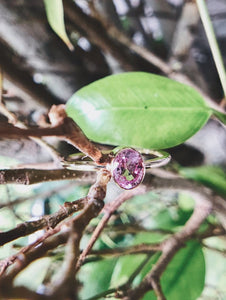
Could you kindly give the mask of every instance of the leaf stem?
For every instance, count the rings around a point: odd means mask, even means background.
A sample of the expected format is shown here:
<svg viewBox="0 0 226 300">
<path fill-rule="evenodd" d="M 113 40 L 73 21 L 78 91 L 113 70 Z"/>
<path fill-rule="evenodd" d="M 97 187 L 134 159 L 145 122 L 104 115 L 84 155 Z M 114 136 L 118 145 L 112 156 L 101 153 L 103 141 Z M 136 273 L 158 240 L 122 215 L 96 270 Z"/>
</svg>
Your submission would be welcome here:
<svg viewBox="0 0 226 300">
<path fill-rule="evenodd" d="M 205 0 L 196 0 L 196 1 L 200 15 L 207 37 L 212 53 L 216 66 L 220 79 L 224 94 L 224 99 L 226 96 L 226 74 L 222 57 L 216 38 L 211 20 L 208 11 Z"/>
</svg>

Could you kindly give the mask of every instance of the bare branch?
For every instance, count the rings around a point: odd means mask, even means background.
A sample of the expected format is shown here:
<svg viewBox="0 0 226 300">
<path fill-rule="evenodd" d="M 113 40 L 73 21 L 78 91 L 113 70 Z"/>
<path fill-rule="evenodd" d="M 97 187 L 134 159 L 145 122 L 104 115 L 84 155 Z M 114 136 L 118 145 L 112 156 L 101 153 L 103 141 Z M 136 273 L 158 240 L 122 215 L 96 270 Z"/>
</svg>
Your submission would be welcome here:
<svg viewBox="0 0 226 300">
<path fill-rule="evenodd" d="M 57 106 L 53 105 L 49 113 L 50 120 L 52 124 L 52 127 L 44 128 L 39 128 L 37 127 L 25 129 L 23 128 L 19 128 L 7 123 L 0 127 L 0 137 L 4 138 L 13 139 L 33 137 L 39 138 L 45 136 L 56 136 L 61 139 L 66 141 L 74 146 L 91 158 L 96 162 L 100 163 L 103 158 L 101 151 L 87 138 L 77 124 L 70 118 L 66 114 L 64 105 L 59 105 Z"/>
<path fill-rule="evenodd" d="M 9 183 L 20 184 L 29 185 L 38 183 L 42 182 L 62 180 L 68 180 L 75 179 L 79 181 L 80 182 L 89 182 L 89 183 L 94 181 L 93 176 L 93 172 L 89 172 L 75 171 L 64 169 L 47 170 L 29 169 L 4 169 L 0 170 L 0 184 L 11 184 Z"/>
<path fill-rule="evenodd" d="M 19 121 L 15 114 L 8 110 L 6 106 L 1 102 L 0 103 L 0 111 L 4 116 L 8 118 L 8 122 L 20 128 L 26 129 L 28 128 L 23 122 Z M 30 138 L 42 147 L 46 147 L 44 148 L 49 152 L 53 159 L 56 165 L 59 166 L 60 154 L 55 150 L 53 146 L 49 144 L 45 141 L 40 138 L 30 137 Z"/>
<path fill-rule="evenodd" d="M 59 299 L 59 295 L 66 298 L 73 294 L 75 298 L 76 291 L 75 278 L 76 270 L 76 266 L 79 256 L 80 251 L 79 248 L 81 238 L 84 230 L 89 223 L 91 219 L 97 216 L 101 210 L 104 204 L 103 200 L 104 200 L 106 194 L 106 190 L 107 184 L 111 178 L 110 173 L 106 170 L 101 170 L 98 174 L 97 179 L 95 184 L 91 187 L 87 196 L 88 204 L 84 210 L 79 216 L 72 221 L 71 226 L 72 226 L 67 246 L 67 250 L 65 256 L 64 264 L 62 270 L 59 272 L 60 276 L 57 281 L 53 284 L 53 288 L 51 293 Z"/>
<path fill-rule="evenodd" d="M 75 212 L 79 211 L 79 210 L 83 209 L 87 202 L 87 198 L 83 198 L 72 202 L 68 202 L 64 203 L 64 206 L 60 208 L 57 212 L 51 215 L 45 216 L 44 216 L 38 220 L 32 221 L 28 221 L 17 225 L 15 228 L 5 232 L 0 232 L 0 246 L 1 246 L 20 237 L 29 235 L 35 232 L 44 228 L 55 228 L 57 224 L 58 224 L 63 220 Z"/>
<path fill-rule="evenodd" d="M 12 286 L 12 282 L 16 275 L 33 261 L 45 255 L 49 250 L 54 249 L 58 246 L 65 243 L 70 235 L 72 225 L 76 233 L 77 244 L 79 244 L 82 233 L 87 225 L 89 224 L 90 220 L 98 215 L 101 210 L 103 206 L 103 200 L 105 197 L 107 184 L 111 177 L 108 171 L 102 170 L 98 175 L 96 183 L 91 187 L 89 192 L 87 196 L 88 203 L 83 212 L 66 223 L 69 227 L 62 232 L 57 235 L 50 237 L 46 239 L 40 244 L 26 252 L 26 256 L 21 250 L 19 255 L 15 261 L 13 266 L 8 273 L 3 275 L 0 280 L 0 294 L 3 298 L 8 297 L 14 293 L 14 289 Z M 71 265 L 66 264 L 66 268 L 63 268 L 64 272 L 60 274 L 61 278 L 58 286 L 54 286 L 49 297 L 52 299 L 62 299 L 65 295 L 65 289 L 63 289 L 64 285 L 68 278 L 72 279 L 75 271 L 75 266 L 78 258 L 78 254 L 77 257 L 73 257 L 73 264 Z M 66 294 L 71 293 L 72 287 L 67 288 L 65 284 Z M 59 225 L 55 228 L 56 232 L 59 230 Z M 73 253 L 77 253 L 76 251 Z"/>
</svg>

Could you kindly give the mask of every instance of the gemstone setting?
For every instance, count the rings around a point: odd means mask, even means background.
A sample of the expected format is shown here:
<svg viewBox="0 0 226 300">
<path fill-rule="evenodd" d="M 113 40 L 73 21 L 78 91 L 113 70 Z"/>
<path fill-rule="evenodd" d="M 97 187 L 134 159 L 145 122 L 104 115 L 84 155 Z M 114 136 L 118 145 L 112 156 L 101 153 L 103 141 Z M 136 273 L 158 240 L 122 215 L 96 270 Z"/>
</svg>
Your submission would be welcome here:
<svg viewBox="0 0 226 300">
<path fill-rule="evenodd" d="M 144 161 L 140 153 L 134 149 L 130 148 L 124 148 L 118 152 L 114 158 L 112 162 L 112 175 L 115 182 L 122 188 L 127 190 L 132 189 L 138 186 L 142 181 L 144 177 L 145 173 L 145 168 Z"/>
</svg>

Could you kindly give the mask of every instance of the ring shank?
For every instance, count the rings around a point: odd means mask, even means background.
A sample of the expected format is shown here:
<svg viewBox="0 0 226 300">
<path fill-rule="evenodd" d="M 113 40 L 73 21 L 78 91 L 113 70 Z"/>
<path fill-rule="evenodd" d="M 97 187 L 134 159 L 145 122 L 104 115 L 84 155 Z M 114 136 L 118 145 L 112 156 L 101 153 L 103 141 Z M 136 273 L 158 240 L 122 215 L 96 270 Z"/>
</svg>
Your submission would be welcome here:
<svg viewBox="0 0 226 300">
<path fill-rule="evenodd" d="M 164 151 L 150 150 L 146 149 L 142 149 L 141 154 L 143 154 L 143 158 L 144 157 L 149 155 L 156 156 L 155 158 L 145 159 L 144 160 L 145 168 L 147 169 L 164 166 L 165 165 L 171 160 L 171 155 L 168 153 Z"/>
<path fill-rule="evenodd" d="M 106 166 L 101 165 L 97 165 L 94 161 L 90 160 L 84 160 L 88 157 L 84 154 L 82 153 L 78 153 L 71 156 L 74 160 L 62 160 L 62 166 L 66 168 L 71 170 L 84 171 L 97 171 L 106 167 Z M 142 155 L 144 162 L 145 168 L 147 169 L 159 167 L 166 165 L 170 160 L 171 158 L 170 154 L 164 151 L 151 150 L 147 149 L 133 149 L 137 151 Z M 108 153 L 112 153 L 112 151 L 107 151 L 106 154 Z M 150 156 L 155 156 L 154 158 L 150 158 Z"/>
</svg>

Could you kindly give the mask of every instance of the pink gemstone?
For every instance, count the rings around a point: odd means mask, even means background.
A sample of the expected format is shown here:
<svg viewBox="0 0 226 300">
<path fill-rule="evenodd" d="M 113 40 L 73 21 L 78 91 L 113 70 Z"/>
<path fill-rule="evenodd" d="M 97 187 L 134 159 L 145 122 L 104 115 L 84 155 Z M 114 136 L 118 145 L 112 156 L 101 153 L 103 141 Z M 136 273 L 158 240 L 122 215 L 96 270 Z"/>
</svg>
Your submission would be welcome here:
<svg viewBox="0 0 226 300">
<path fill-rule="evenodd" d="M 127 190 L 132 189 L 139 185 L 142 181 L 144 177 L 145 171 L 144 162 L 142 157 L 140 153 L 137 151 L 133 149 L 129 148 L 124 148 L 118 152 L 113 160 L 112 165 L 112 174 L 113 178 L 118 185 L 122 188 Z"/>
</svg>

